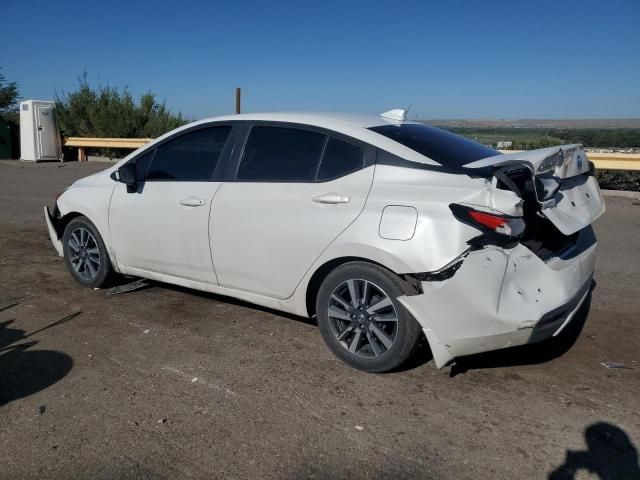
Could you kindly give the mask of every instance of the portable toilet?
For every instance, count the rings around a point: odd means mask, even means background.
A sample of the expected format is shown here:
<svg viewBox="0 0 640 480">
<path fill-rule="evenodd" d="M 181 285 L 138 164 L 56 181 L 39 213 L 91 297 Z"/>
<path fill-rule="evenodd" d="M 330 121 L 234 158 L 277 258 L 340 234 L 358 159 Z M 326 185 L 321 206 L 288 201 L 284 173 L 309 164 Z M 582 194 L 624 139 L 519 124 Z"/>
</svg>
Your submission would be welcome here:
<svg viewBox="0 0 640 480">
<path fill-rule="evenodd" d="M 55 114 L 55 102 L 51 101 L 27 100 L 20 103 L 20 130 L 21 160 L 28 161 L 62 160 L 61 138 Z"/>
</svg>

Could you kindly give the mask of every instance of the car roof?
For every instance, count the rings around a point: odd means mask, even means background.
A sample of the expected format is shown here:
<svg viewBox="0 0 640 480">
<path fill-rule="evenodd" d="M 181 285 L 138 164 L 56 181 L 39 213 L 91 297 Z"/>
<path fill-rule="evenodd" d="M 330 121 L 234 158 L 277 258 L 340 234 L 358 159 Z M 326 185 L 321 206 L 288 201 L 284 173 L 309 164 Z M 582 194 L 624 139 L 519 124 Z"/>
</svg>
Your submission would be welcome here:
<svg viewBox="0 0 640 480">
<path fill-rule="evenodd" d="M 362 128 L 368 128 L 390 124 L 395 125 L 406 122 L 384 118 L 379 115 L 341 112 L 265 112 L 261 113 L 248 113 L 209 118 L 204 121 L 236 120 L 259 121 L 283 121 L 309 125 L 313 125 L 335 123 L 338 129 L 342 123 Z"/>
<path fill-rule="evenodd" d="M 334 112 L 267 112 L 263 113 L 249 113 L 229 115 L 206 118 L 195 122 L 190 123 L 163 135 L 143 147 L 144 151 L 157 143 L 183 130 L 206 124 L 233 121 L 259 121 L 284 122 L 317 127 L 338 132 L 387 151 L 404 159 L 424 164 L 439 165 L 437 162 L 385 136 L 370 130 L 371 127 L 390 125 L 401 125 L 415 122 L 396 120 L 372 114 L 365 114 Z"/>
<path fill-rule="evenodd" d="M 207 118 L 195 123 L 205 123 L 229 121 L 267 121 L 292 123 L 323 128 L 335 131 L 373 145 L 408 160 L 427 164 L 440 165 L 433 160 L 385 136 L 370 130 L 371 127 L 390 125 L 402 125 L 416 122 L 396 120 L 378 115 L 371 114 L 336 112 L 265 112 L 263 113 L 247 113 Z"/>
</svg>

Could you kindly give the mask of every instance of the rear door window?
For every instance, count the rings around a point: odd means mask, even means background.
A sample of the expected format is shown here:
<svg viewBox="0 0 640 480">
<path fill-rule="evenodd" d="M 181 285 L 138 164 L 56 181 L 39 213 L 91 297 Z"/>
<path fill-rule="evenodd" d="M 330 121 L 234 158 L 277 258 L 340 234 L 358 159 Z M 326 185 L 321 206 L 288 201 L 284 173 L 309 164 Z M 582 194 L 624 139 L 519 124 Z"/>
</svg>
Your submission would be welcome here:
<svg viewBox="0 0 640 480">
<path fill-rule="evenodd" d="M 364 164 L 364 150 L 360 147 L 350 143 L 334 138 L 330 138 L 327 143 L 324 152 L 317 177 L 318 181 L 325 181 L 337 178 L 348 174 L 363 168 Z"/>
<path fill-rule="evenodd" d="M 166 142 L 158 147 L 147 175 L 147 180 L 156 181 L 208 181 L 212 179 L 213 173 L 231 130 L 231 126 L 216 126 L 196 130 L 186 133 Z"/>
<path fill-rule="evenodd" d="M 320 133 L 300 129 L 280 127 L 262 126 L 255 126 L 251 130 L 245 146 L 243 155 L 237 175 L 237 180 L 254 181 L 287 182 L 310 182 L 314 181 L 327 136 Z"/>
</svg>

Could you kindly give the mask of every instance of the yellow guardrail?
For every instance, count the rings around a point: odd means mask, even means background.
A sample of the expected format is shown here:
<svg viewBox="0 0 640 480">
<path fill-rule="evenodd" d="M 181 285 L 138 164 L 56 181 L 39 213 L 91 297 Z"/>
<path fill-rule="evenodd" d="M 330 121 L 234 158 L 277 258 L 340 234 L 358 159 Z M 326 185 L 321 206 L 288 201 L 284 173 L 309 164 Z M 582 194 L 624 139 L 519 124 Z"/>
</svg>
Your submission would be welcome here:
<svg viewBox="0 0 640 480">
<path fill-rule="evenodd" d="M 87 147 L 102 148 L 117 148 L 136 149 L 154 140 L 150 138 L 103 138 L 81 137 L 69 137 L 64 139 L 63 144 L 69 147 L 78 147 L 78 161 L 86 161 L 85 148 Z"/>
<path fill-rule="evenodd" d="M 76 137 L 67 137 L 63 142 L 65 146 L 78 148 L 78 161 L 86 161 L 85 148 L 89 147 L 100 148 L 120 148 L 135 149 L 140 147 L 153 140 L 150 138 L 98 138 Z M 610 153 L 592 152 L 587 152 L 588 158 L 593 161 L 597 169 L 614 170 L 633 170 L 640 171 L 640 153 L 622 153 L 614 152 Z M 518 150 L 502 150 L 503 153 L 513 153 Z"/>
<path fill-rule="evenodd" d="M 640 154 L 634 153 L 611 153 L 587 152 L 588 158 L 593 161 L 597 169 L 620 170 L 633 170 L 640 171 Z"/>
<path fill-rule="evenodd" d="M 640 153 L 625 153 L 613 152 L 609 153 L 597 152 L 592 152 L 586 151 L 588 159 L 595 164 L 596 169 L 609 170 L 640 170 Z M 501 153 L 515 153 L 523 150 L 500 150 Z"/>
</svg>

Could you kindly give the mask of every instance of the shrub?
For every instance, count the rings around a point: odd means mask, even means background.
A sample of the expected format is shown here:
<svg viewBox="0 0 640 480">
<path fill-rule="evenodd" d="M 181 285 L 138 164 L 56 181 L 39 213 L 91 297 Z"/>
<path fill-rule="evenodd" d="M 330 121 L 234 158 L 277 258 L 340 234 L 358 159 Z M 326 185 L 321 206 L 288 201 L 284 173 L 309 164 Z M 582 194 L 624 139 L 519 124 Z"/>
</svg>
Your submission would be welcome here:
<svg viewBox="0 0 640 480">
<path fill-rule="evenodd" d="M 640 171 L 610 170 L 596 170 L 596 178 L 598 181 L 600 188 L 605 189 L 633 191 L 640 191 Z"/>
<path fill-rule="evenodd" d="M 121 89 L 100 85 L 96 88 L 89 86 L 86 71 L 79 79 L 79 88 L 74 92 L 56 94 L 56 108 L 61 130 L 63 136 L 129 138 L 155 138 L 188 122 L 181 113 L 175 114 L 168 110 L 164 101 L 161 103 L 156 100 L 155 94 L 149 92 L 142 95 L 138 104 L 127 88 Z M 121 155 L 125 152 L 121 150 L 115 152 L 97 148 L 98 153 Z"/>
</svg>

